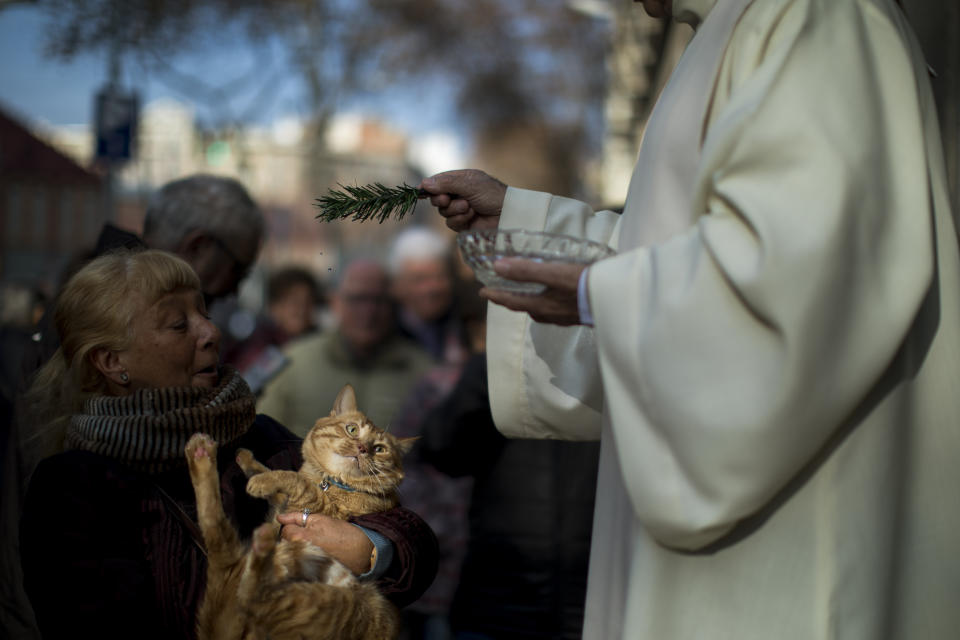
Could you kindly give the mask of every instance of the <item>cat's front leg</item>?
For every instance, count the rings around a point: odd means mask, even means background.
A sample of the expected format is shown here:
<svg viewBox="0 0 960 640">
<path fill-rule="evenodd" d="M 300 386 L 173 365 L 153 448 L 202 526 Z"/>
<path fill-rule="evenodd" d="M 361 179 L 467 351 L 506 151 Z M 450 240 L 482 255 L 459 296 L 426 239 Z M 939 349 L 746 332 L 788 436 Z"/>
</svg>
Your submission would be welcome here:
<svg viewBox="0 0 960 640">
<path fill-rule="evenodd" d="M 269 471 L 270 469 L 258 461 L 254 456 L 252 452 L 244 448 L 239 448 L 236 453 L 236 462 L 248 479 L 255 475 Z"/>
<path fill-rule="evenodd" d="M 228 557 L 221 558 L 225 562 L 232 562 L 234 553 L 239 544 L 237 534 L 227 518 L 222 505 L 219 478 L 216 465 L 217 444 L 208 434 L 196 433 L 190 439 L 185 448 L 185 453 L 196 499 L 198 520 L 211 563 L 225 553 Z"/>
<path fill-rule="evenodd" d="M 302 481 L 297 472 L 286 470 L 270 470 L 250 477 L 247 484 L 247 493 L 252 496 L 267 499 L 276 506 L 283 506 L 292 501 L 303 492 L 300 486 Z"/>
</svg>

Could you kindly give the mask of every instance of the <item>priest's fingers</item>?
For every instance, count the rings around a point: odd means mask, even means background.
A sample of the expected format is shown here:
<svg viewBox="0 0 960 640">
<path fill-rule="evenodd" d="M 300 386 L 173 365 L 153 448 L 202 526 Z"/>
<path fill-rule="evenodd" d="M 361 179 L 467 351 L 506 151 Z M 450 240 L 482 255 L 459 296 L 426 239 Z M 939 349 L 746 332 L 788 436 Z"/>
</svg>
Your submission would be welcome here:
<svg viewBox="0 0 960 640">
<path fill-rule="evenodd" d="M 566 326 L 580 324 L 579 310 L 577 302 L 577 286 L 580 274 L 586 266 L 554 263 L 548 264 L 516 259 L 503 259 L 494 264 L 497 273 L 512 280 L 543 283 L 547 287 L 543 293 L 536 295 L 515 294 L 484 287 L 479 294 L 490 301 L 515 311 L 526 312 L 537 322 Z"/>
<path fill-rule="evenodd" d="M 555 289 L 576 292 L 581 272 L 585 269 L 585 265 L 551 262 L 547 263 L 517 258 L 503 258 L 494 263 L 494 271 L 499 275 L 510 280 L 541 283 Z"/>
</svg>

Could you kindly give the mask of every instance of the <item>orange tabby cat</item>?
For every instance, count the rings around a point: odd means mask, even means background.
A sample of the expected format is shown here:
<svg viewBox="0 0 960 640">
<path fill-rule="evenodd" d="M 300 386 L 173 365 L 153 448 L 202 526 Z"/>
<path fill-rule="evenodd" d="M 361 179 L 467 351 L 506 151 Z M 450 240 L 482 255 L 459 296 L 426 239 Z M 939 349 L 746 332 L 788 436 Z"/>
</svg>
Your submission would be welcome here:
<svg viewBox="0 0 960 640">
<path fill-rule="evenodd" d="M 197 615 L 199 640 L 326 638 L 366 640 L 395 638 L 399 630 L 397 609 L 369 582 L 361 582 L 347 569 L 316 546 L 278 539 L 273 515 L 255 531 L 250 549 L 245 547 L 223 511 L 216 468 L 216 444 L 205 434 L 195 434 L 185 448 L 196 496 L 199 522 L 208 554 L 207 589 Z M 251 478 L 248 487 L 252 494 L 270 498 L 273 506 L 293 510 L 306 509 L 342 518 L 391 508 L 397 504 L 396 488 L 403 476 L 399 459 L 414 439 L 400 440 L 375 428 L 356 407 L 355 391 L 348 384 L 339 394 L 329 417 L 319 419 L 302 445 L 304 462 L 300 472 L 272 471 L 255 461 L 249 451 L 238 450 L 238 463 Z"/>
<path fill-rule="evenodd" d="M 397 489 L 403 477 L 402 456 L 409 450 L 416 438 L 398 438 L 376 427 L 357 407 L 355 392 L 348 383 L 340 391 L 329 416 L 319 419 L 304 440 L 302 447 L 303 464 L 298 471 L 270 470 L 255 460 L 249 450 L 239 449 L 236 460 L 249 478 L 247 491 L 250 495 L 269 499 L 275 510 L 290 512 L 305 510 L 343 519 L 362 514 L 389 510 L 398 504 Z"/>
</svg>

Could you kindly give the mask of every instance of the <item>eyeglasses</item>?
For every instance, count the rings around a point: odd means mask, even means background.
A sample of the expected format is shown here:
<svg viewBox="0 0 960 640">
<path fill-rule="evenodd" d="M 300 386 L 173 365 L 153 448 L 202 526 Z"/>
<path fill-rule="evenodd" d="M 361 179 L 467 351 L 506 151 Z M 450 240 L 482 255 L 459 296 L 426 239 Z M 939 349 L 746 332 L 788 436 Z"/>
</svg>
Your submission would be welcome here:
<svg viewBox="0 0 960 640">
<path fill-rule="evenodd" d="M 232 272 L 238 282 L 246 278 L 251 269 L 252 265 L 238 258 L 225 242 L 215 235 L 210 234 L 210 237 L 217 246 L 232 262 L 231 269 Z"/>
</svg>

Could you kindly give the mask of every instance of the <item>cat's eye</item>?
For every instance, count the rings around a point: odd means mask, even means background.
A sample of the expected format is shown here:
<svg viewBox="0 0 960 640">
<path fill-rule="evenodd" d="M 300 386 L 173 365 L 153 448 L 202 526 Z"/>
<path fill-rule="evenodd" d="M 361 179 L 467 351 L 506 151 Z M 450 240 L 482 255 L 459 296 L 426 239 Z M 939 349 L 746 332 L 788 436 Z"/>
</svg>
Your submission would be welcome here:
<svg viewBox="0 0 960 640">
<path fill-rule="evenodd" d="M 358 427 L 355 423 L 350 423 L 345 426 L 345 429 L 349 435 L 355 435 L 358 431 Z"/>
<path fill-rule="evenodd" d="M 386 451 L 386 447 L 381 444 L 377 444 L 379 445 L 375 445 L 373 449 L 375 453 L 382 453 Z"/>
</svg>

